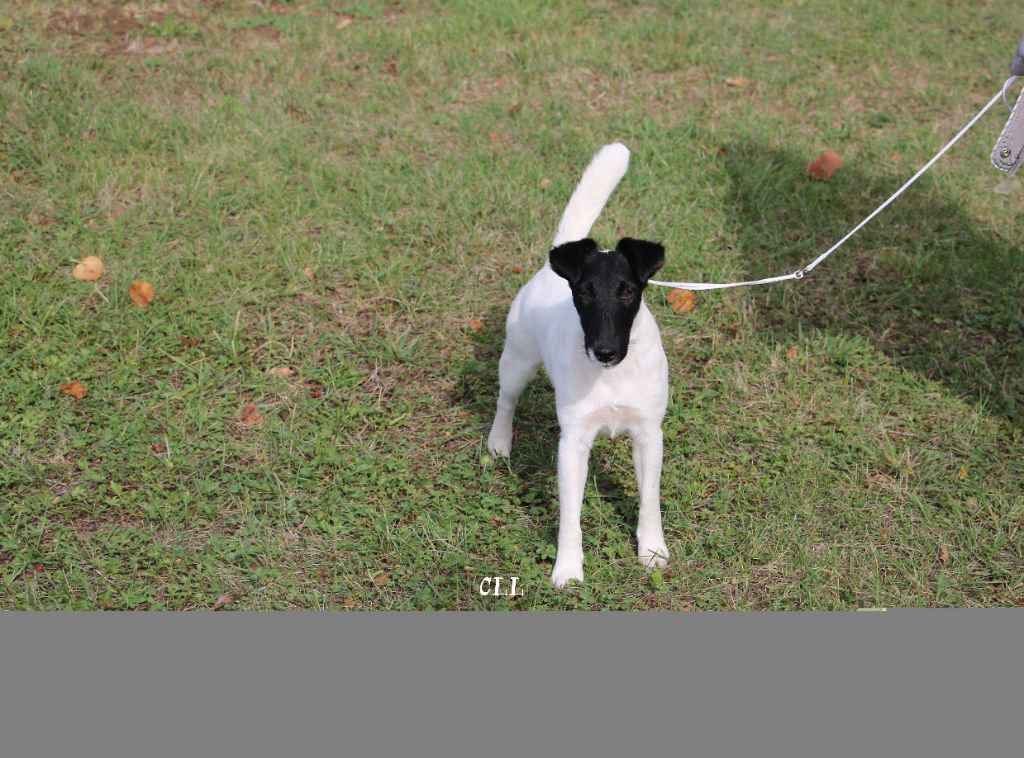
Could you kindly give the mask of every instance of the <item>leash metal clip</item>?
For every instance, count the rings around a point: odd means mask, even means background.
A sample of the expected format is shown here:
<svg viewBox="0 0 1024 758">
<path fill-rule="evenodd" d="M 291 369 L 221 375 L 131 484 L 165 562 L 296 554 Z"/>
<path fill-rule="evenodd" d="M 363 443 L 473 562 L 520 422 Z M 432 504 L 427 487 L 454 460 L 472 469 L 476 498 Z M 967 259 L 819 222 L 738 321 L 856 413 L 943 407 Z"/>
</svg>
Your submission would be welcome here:
<svg viewBox="0 0 1024 758">
<path fill-rule="evenodd" d="M 1013 176 L 1020 167 L 1024 156 L 1024 92 L 1017 99 L 1006 124 L 991 153 L 991 161 L 995 168 Z M 1019 77 L 1024 76 L 1024 37 L 1022 37 L 1017 47 L 1011 69 L 1011 75 L 1003 85 L 1003 98 L 1006 103 L 1006 89 Z"/>
</svg>

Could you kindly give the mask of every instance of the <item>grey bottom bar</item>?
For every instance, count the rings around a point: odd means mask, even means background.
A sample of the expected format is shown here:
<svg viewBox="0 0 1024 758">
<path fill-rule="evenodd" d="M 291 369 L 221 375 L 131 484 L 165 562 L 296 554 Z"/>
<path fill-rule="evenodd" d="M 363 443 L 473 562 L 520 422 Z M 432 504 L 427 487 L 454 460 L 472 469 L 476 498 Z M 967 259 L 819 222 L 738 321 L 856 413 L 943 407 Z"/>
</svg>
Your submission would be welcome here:
<svg viewBox="0 0 1024 758">
<path fill-rule="evenodd" d="M 1019 756 L 1024 611 L 998 609 L 978 611 L 934 610 L 839 614 L 335 614 L 140 614 L 134 615 L 0 614 L 0 753 L 13 757 L 69 755 L 476 755 L 635 754 L 837 756 Z"/>
</svg>

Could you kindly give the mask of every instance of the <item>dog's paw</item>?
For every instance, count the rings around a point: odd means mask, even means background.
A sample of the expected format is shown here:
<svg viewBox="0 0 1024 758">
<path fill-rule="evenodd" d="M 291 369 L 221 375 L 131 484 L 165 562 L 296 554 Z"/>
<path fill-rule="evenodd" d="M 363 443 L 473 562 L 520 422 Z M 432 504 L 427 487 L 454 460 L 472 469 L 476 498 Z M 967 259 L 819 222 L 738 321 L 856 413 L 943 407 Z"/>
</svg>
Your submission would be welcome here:
<svg viewBox="0 0 1024 758">
<path fill-rule="evenodd" d="M 488 438 L 487 447 L 489 453 L 496 457 L 509 457 L 511 451 L 512 441 L 512 431 L 510 428 L 506 430 L 493 427 Z"/>
<path fill-rule="evenodd" d="M 557 589 L 563 589 L 570 581 L 574 580 L 582 583 L 584 580 L 582 561 L 577 563 L 573 562 L 563 562 L 556 561 L 551 577 L 551 581 Z"/>
<path fill-rule="evenodd" d="M 640 543 L 638 549 L 638 558 L 641 564 L 646 567 L 652 569 L 658 569 L 668 567 L 670 555 L 668 549 L 663 540 L 661 541 L 646 543 Z"/>
</svg>

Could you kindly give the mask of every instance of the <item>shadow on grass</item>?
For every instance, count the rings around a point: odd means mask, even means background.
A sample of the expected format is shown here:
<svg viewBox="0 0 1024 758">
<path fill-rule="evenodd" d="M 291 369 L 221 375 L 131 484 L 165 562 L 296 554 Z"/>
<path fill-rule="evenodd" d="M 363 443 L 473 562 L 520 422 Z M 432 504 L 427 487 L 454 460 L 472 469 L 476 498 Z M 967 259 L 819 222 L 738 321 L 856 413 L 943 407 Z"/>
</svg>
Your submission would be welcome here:
<svg viewBox="0 0 1024 758">
<path fill-rule="evenodd" d="M 1024 422 L 1024 257 L 1016 246 L 998 238 L 996 230 L 978 228 L 955 200 L 940 197 L 926 176 L 804 280 L 756 290 L 752 293 L 761 322 L 776 340 L 788 340 L 809 329 L 863 337 L 902 366 L 945 384 L 959 395 L 982 401 L 988 409 L 1021 426 Z M 845 166 L 827 182 L 812 182 L 803 175 L 807 156 L 750 142 L 729 144 L 722 158 L 729 180 L 728 212 L 734 214 L 735 244 L 745 264 L 744 279 L 792 271 L 815 258 L 894 191 L 907 178 L 895 170 L 871 176 Z M 994 174 L 983 177 L 995 184 Z M 1009 213 L 1004 222 L 1016 223 Z"/>
</svg>

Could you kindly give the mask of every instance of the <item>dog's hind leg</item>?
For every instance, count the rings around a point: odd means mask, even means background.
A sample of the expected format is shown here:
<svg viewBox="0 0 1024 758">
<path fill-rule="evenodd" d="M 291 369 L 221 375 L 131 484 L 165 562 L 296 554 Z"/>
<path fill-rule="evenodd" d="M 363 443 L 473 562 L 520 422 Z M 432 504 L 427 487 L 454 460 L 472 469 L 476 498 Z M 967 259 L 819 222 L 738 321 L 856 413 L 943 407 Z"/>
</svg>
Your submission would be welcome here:
<svg viewBox="0 0 1024 758">
<path fill-rule="evenodd" d="M 663 455 L 663 434 L 660 426 L 638 430 L 633 436 L 633 456 L 639 494 L 639 511 L 637 531 L 638 557 L 642 564 L 650 568 L 661 568 L 668 565 L 669 554 L 663 534 L 660 501 L 660 483 Z"/>
<path fill-rule="evenodd" d="M 531 350 L 518 347 L 509 338 L 506 342 L 499 364 L 499 377 L 500 385 L 496 413 L 488 439 L 487 448 L 492 455 L 508 456 L 511 450 L 514 412 L 519 398 L 524 388 L 535 375 L 541 362 L 539 355 L 533 355 Z"/>
</svg>

